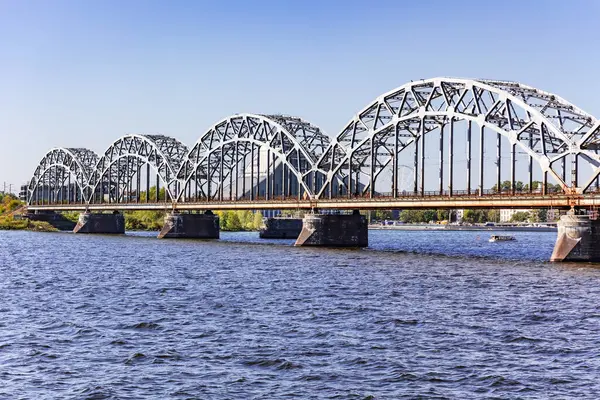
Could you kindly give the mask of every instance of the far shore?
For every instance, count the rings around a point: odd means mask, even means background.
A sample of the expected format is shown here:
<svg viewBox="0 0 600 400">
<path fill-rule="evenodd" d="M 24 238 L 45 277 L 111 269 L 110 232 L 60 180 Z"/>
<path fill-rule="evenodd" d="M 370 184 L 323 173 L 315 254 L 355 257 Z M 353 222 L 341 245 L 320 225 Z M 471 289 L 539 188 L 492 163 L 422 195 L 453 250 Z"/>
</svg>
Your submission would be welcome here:
<svg viewBox="0 0 600 400">
<path fill-rule="evenodd" d="M 390 225 L 372 224 L 367 227 L 373 230 L 399 230 L 422 231 L 429 231 L 433 230 L 438 231 L 516 231 L 539 232 L 557 232 L 557 227 L 549 226 L 517 226 L 513 225 L 509 226 L 499 225 L 488 226 L 480 225 L 452 225 L 430 224 L 410 224 Z"/>
</svg>

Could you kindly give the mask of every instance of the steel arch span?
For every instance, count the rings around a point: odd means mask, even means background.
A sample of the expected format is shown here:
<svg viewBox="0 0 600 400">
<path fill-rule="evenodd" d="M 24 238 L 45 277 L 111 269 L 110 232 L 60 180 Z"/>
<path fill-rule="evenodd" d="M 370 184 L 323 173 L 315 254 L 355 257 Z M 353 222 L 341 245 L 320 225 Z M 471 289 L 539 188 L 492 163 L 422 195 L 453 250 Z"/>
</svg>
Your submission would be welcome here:
<svg viewBox="0 0 600 400">
<path fill-rule="evenodd" d="M 595 147 L 600 137 L 600 129 L 595 118 L 560 97 L 516 82 L 446 78 L 435 78 L 408 83 L 382 95 L 358 112 L 333 141 L 317 162 L 317 168 L 328 171 L 328 178 L 316 193 L 318 198 L 366 196 L 375 197 L 384 193 L 395 197 L 399 196 L 397 171 L 403 155 L 412 159 L 414 174 L 413 195 L 423 195 L 432 180 L 425 167 L 433 157 L 438 159 L 434 179 L 439 181 L 435 190 L 441 194 L 453 195 L 456 170 L 455 127 L 460 124 L 466 135 L 464 176 L 466 192 L 483 194 L 486 189 L 486 172 L 485 152 L 489 153 L 489 143 L 495 141 L 495 157 L 486 156 L 495 163 L 495 190 L 501 191 L 508 171 L 509 192 L 516 192 L 517 158 L 525 158 L 527 165 L 527 187 L 531 192 L 536 185 L 533 176 L 534 167 L 540 170 L 542 191 L 546 193 L 549 175 L 566 193 L 584 192 L 598 176 L 600 162 Z M 593 170 L 589 179 L 583 186 L 578 185 L 581 173 L 578 164 L 581 159 L 587 160 Z M 435 148 L 424 145 L 434 131 Z M 385 170 L 391 175 L 386 184 L 380 184 Z M 477 172 L 477 187 L 473 191 L 473 172 Z M 475 142 L 478 146 L 477 152 L 472 154 Z"/>
<path fill-rule="evenodd" d="M 321 186 L 327 175 L 327 171 L 316 169 L 316 162 L 329 145 L 329 138 L 317 127 L 298 117 L 281 115 L 237 114 L 221 120 L 206 131 L 200 138 L 184 159 L 177 176 L 182 182 L 182 189 L 179 196 L 180 202 L 205 200 L 270 199 L 290 197 L 301 198 L 311 198 L 317 186 Z"/>
<path fill-rule="evenodd" d="M 188 147 L 176 139 L 164 135 L 132 134 L 121 137 L 113 142 L 98 161 L 90 178 L 89 184 L 92 195 L 88 203 L 102 203 L 141 202 L 140 195 L 143 188 L 143 179 L 146 183 L 146 201 L 149 201 L 150 189 L 151 171 L 155 171 L 156 202 L 160 193 L 161 181 L 165 192 L 165 200 L 177 198 L 179 187 L 177 175 L 181 162 L 188 152 Z"/>
<path fill-rule="evenodd" d="M 28 185 L 27 203 L 32 204 L 81 202 L 86 203 L 89 197 L 89 180 L 99 159 L 98 155 L 92 151 L 84 148 L 54 148 L 49 151 L 40 161 Z"/>
<path fill-rule="evenodd" d="M 335 138 L 330 138 L 318 127 L 298 117 L 272 114 L 236 114 L 219 121 L 203 133 L 191 149 L 176 139 L 161 135 L 126 135 L 113 142 L 100 157 L 90 150 L 59 148 L 50 150 L 42 159 L 29 183 L 27 201 L 36 209 L 81 209 L 164 209 L 169 203 L 173 209 L 192 210 L 231 207 L 259 209 L 268 208 L 383 208 L 424 207 L 426 197 L 446 205 L 483 204 L 499 207 L 503 204 L 560 204 L 577 205 L 592 202 L 600 195 L 600 121 L 557 95 L 515 82 L 479 79 L 433 78 L 408 83 L 381 95 L 356 114 Z"/>
</svg>

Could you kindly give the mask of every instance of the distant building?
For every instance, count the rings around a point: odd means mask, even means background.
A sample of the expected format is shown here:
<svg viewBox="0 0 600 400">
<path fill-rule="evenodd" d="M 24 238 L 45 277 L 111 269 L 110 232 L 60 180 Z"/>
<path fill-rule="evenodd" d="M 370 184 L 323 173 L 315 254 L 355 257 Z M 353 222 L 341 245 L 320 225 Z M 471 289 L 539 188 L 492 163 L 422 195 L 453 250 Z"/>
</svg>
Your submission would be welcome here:
<svg viewBox="0 0 600 400">
<path fill-rule="evenodd" d="M 558 209 L 553 209 L 553 208 L 547 210 L 547 221 L 549 222 L 558 220 L 560 216 L 560 210 Z"/>
<path fill-rule="evenodd" d="M 535 210 L 529 209 L 501 209 L 500 212 L 500 222 L 511 222 L 511 220 L 514 214 L 518 212 L 522 212 L 529 213 Z"/>
<path fill-rule="evenodd" d="M 19 197 L 20 200 L 24 202 L 27 201 L 28 185 L 29 184 L 25 184 L 20 186 Z"/>
<path fill-rule="evenodd" d="M 453 220 L 457 222 L 461 222 L 463 220 L 464 214 L 465 209 L 455 209 L 457 210 L 453 210 L 454 217 Z"/>
<path fill-rule="evenodd" d="M 277 210 L 267 209 L 265 210 L 259 210 L 263 217 L 267 218 L 271 218 L 278 217 L 281 215 L 281 210 Z"/>
</svg>

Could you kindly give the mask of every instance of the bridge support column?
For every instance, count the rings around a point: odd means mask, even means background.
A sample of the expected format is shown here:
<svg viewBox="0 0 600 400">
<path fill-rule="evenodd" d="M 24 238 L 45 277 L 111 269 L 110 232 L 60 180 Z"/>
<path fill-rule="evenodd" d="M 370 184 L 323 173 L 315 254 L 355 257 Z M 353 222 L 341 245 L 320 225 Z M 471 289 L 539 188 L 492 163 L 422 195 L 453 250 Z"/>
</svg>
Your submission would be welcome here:
<svg viewBox="0 0 600 400">
<path fill-rule="evenodd" d="M 167 215 L 162 229 L 157 238 L 186 238 L 209 239 L 218 239 L 220 236 L 219 217 L 214 215 L 210 210 L 203 214 L 181 214 L 177 212 L 173 212 Z"/>
<path fill-rule="evenodd" d="M 303 220 L 298 218 L 264 218 L 264 225 L 260 230 L 259 234 L 260 238 L 275 239 L 297 239 L 301 232 L 303 227 Z"/>
<path fill-rule="evenodd" d="M 302 230 L 294 246 L 313 246 L 336 247 L 368 247 L 368 224 L 366 218 L 356 210 L 351 214 L 339 215 L 317 214 L 309 214 L 304 217 Z"/>
<path fill-rule="evenodd" d="M 558 223 L 558 237 L 550 261 L 581 262 L 596 262 L 600 261 L 600 220 L 591 220 L 588 215 L 579 215 L 569 214 L 561 217 Z"/>
<path fill-rule="evenodd" d="M 61 231 L 72 231 L 76 225 L 76 223 L 66 218 L 61 214 L 53 211 L 47 212 L 41 211 L 37 211 L 34 213 L 28 213 L 23 216 L 29 220 L 36 221 L 41 221 L 48 222 L 52 226 L 57 229 Z"/>
<path fill-rule="evenodd" d="M 125 222 L 124 215 L 115 211 L 111 214 L 85 212 L 79 215 L 79 219 L 73 231 L 75 233 L 104 234 L 125 234 Z"/>
</svg>

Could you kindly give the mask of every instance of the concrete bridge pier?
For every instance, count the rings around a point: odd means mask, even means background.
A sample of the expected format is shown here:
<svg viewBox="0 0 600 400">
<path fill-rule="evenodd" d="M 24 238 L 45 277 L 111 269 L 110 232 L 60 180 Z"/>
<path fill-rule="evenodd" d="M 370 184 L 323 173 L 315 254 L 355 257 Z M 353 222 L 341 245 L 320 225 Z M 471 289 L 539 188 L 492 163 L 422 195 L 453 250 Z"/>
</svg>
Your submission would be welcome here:
<svg viewBox="0 0 600 400">
<path fill-rule="evenodd" d="M 115 210 L 112 214 L 104 213 L 91 213 L 87 211 L 79 215 L 77 224 L 73 230 L 74 233 L 105 234 L 125 234 L 125 220 L 124 215 Z"/>
<path fill-rule="evenodd" d="M 558 223 L 558 237 L 550 261 L 579 262 L 600 262 L 600 220 L 590 219 L 590 215 L 576 215 L 574 212 L 561 217 Z"/>
<path fill-rule="evenodd" d="M 299 218 L 294 218 L 277 217 L 273 218 L 264 218 L 264 225 L 259 232 L 259 237 L 267 239 L 297 239 L 301 232 L 303 225 L 303 220 Z"/>
<path fill-rule="evenodd" d="M 308 214 L 304 217 L 302 230 L 294 246 L 312 246 L 335 247 L 368 247 L 368 223 L 365 217 L 356 210 L 351 214 Z"/>
<path fill-rule="evenodd" d="M 168 214 L 165 218 L 164 225 L 157 238 L 187 238 L 210 239 L 218 239 L 220 236 L 219 217 L 215 215 L 209 210 L 202 214 L 182 213 L 175 211 Z"/>
</svg>

